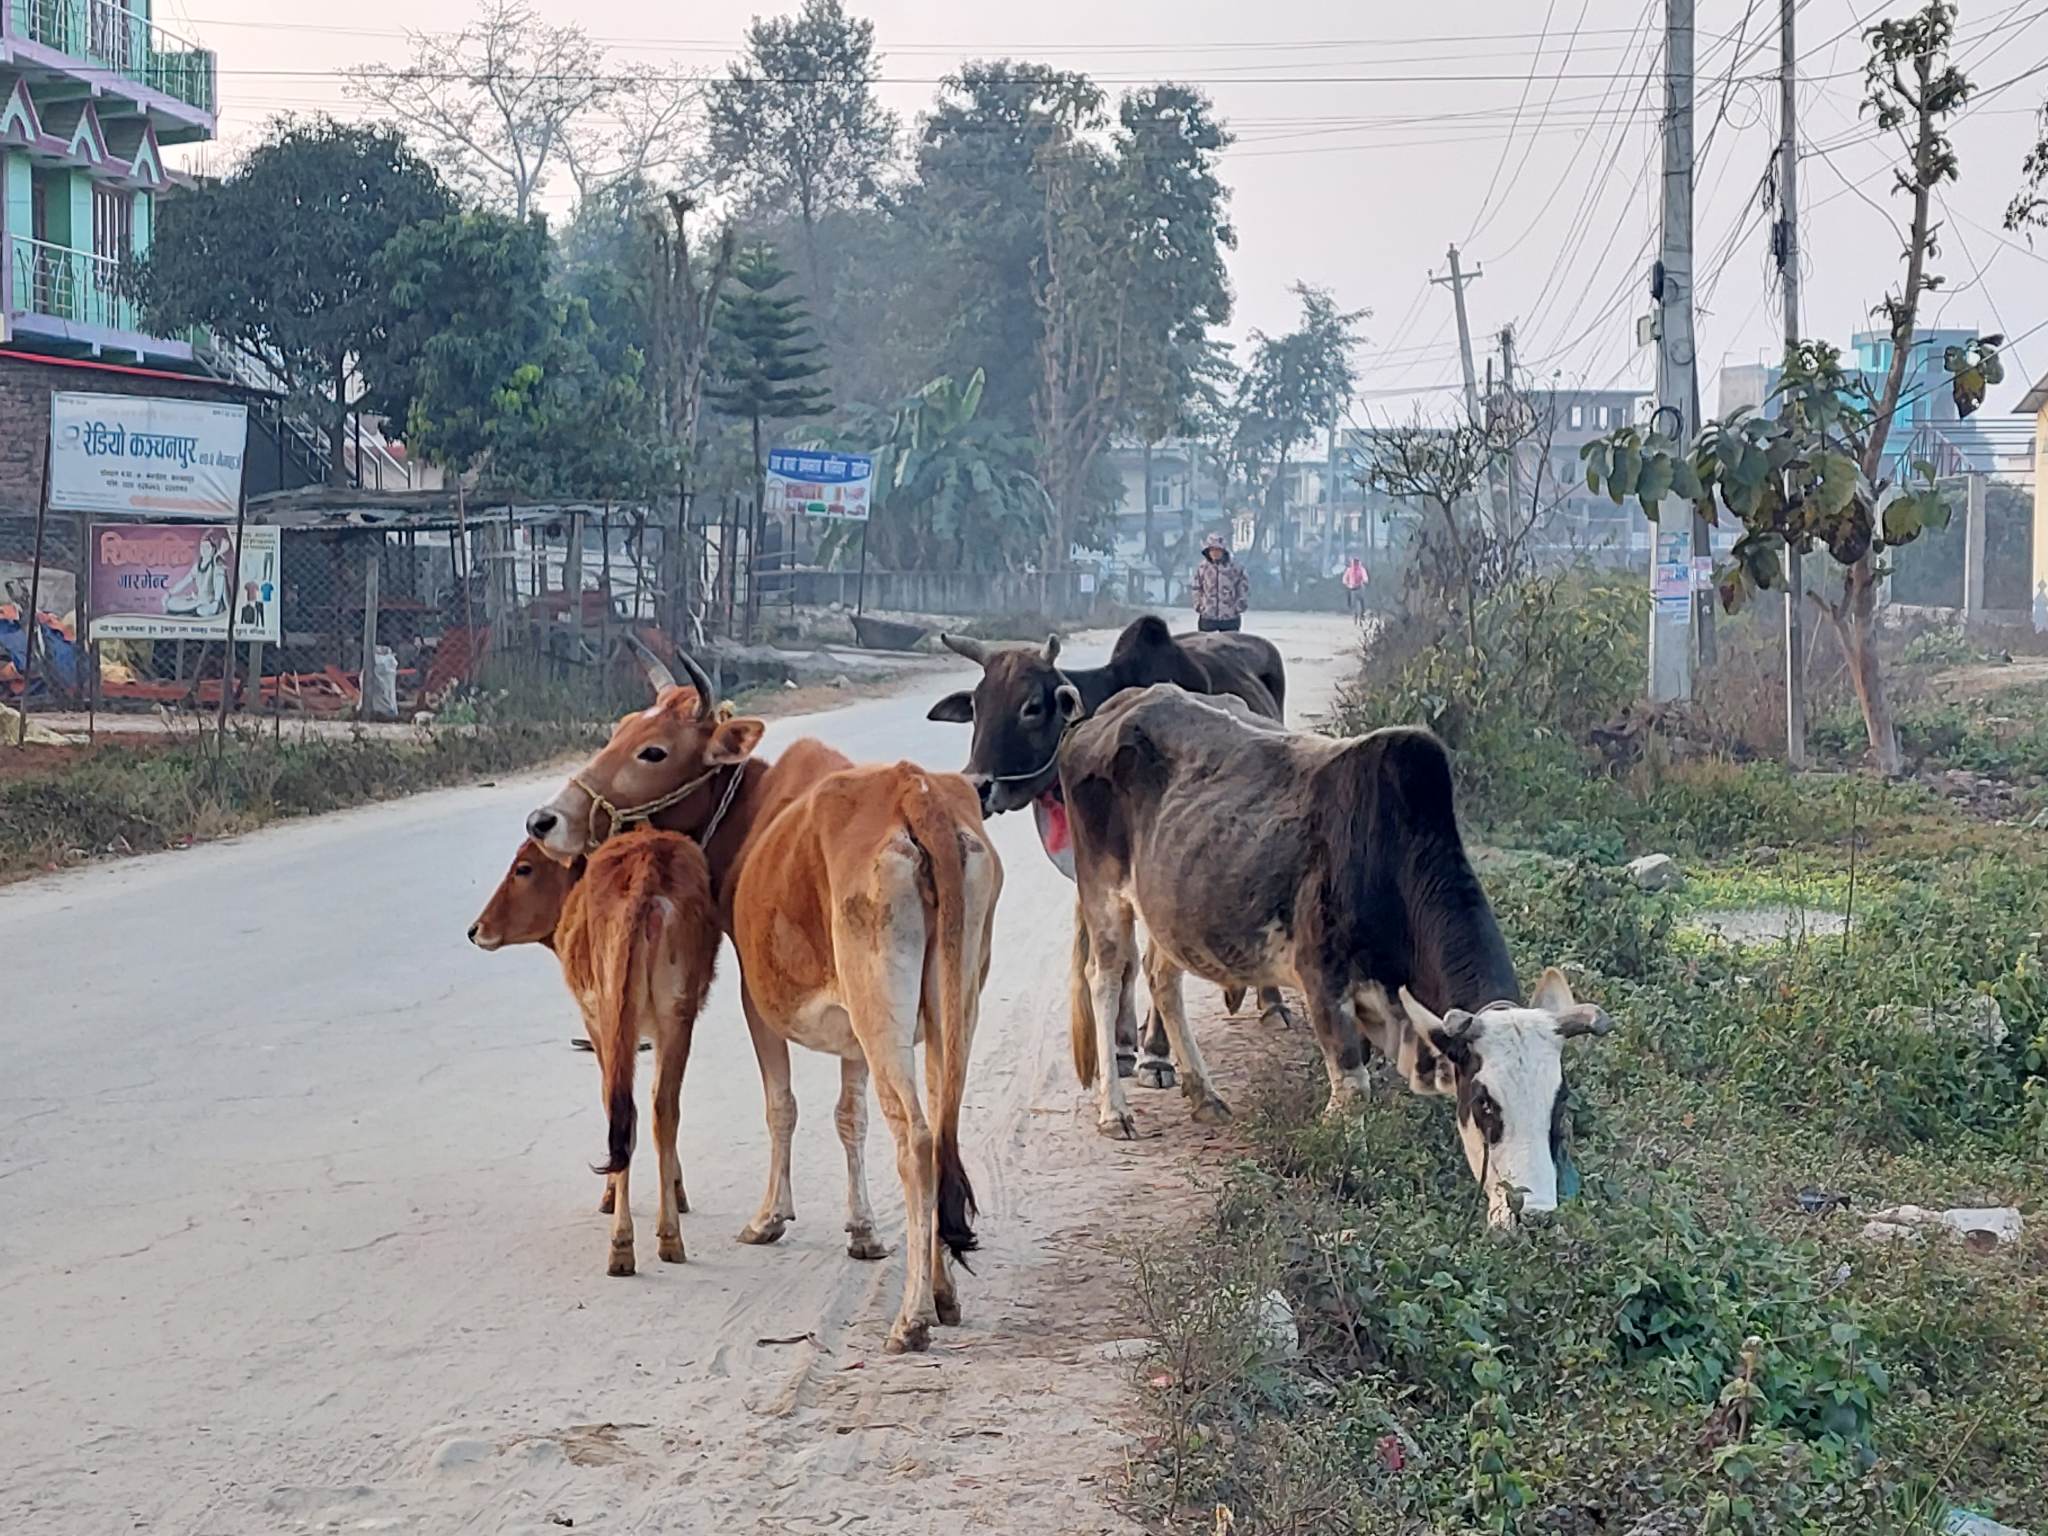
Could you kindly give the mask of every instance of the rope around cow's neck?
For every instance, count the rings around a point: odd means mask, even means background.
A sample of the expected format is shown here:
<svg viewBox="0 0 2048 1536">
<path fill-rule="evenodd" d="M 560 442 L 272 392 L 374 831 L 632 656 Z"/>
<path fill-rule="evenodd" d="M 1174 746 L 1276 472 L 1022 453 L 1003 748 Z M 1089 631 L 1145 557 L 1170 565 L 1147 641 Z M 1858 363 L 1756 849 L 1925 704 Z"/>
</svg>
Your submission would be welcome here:
<svg viewBox="0 0 2048 1536">
<path fill-rule="evenodd" d="M 586 833 L 589 848 L 593 850 L 626 826 L 651 820 L 654 815 L 677 804 L 717 776 L 722 768 L 713 767 L 675 790 L 637 806 L 620 809 L 578 774 L 570 781 L 583 790 L 593 803 Z M 729 781 L 709 821 L 698 837 L 699 845 L 707 848 L 733 803 L 744 776 L 745 762 L 733 764 Z M 596 833 L 596 817 L 600 810 L 607 818 L 607 828 L 601 836 Z"/>
<path fill-rule="evenodd" d="M 1027 782 L 1038 778 L 1055 768 L 1058 753 L 1066 735 L 1080 721 L 1078 716 L 1064 722 L 1050 755 L 1037 769 L 1024 773 L 1005 775 L 991 775 L 988 782 L 997 783 Z M 1055 671 L 1061 686 L 1073 687 L 1066 674 Z"/>
</svg>

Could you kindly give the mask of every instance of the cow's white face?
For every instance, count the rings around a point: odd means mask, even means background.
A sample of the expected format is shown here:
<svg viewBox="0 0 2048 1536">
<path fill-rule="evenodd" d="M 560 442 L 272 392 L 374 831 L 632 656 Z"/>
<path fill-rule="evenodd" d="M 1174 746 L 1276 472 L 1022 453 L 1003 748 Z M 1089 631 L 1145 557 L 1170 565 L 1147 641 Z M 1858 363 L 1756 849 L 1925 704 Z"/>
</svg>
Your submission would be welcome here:
<svg viewBox="0 0 2048 1536">
<path fill-rule="evenodd" d="M 1400 998 L 1418 1041 L 1413 1052 L 1402 1052 L 1412 1087 L 1456 1097 L 1458 1132 L 1466 1160 L 1487 1201 L 1489 1225 L 1509 1228 L 1520 1216 L 1541 1216 L 1556 1211 L 1566 1103 L 1563 1057 L 1564 1041 L 1578 1034 L 1606 1034 L 1612 1024 L 1596 1005 L 1576 1003 L 1561 972 L 1547 970 L 1530 1007 L 1493 1007 L 1475 1015 L 1456 1010 L 1440 1019 L 1403 990 Z"/>
</svg>

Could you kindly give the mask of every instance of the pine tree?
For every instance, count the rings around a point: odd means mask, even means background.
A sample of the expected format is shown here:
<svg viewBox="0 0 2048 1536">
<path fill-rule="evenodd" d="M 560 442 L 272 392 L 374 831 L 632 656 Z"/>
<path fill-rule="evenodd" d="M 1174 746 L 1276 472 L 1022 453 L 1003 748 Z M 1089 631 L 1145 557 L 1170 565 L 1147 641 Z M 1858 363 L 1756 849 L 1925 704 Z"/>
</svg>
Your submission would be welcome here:
<svg viewBox="0 0 2048 1536">
<path fill-rule="evenodd" d="M 791 276 L 770 247 L 756 244 L 742 253 L 732 272 L 733 287 L 720 303 L 714 349 L 717 377 L 707 392 L 715 404 L 730 415 L 750 421 L 755 488 L 749 554 L 759 549 L 764 531 L 765 468 L 763 423 L 819 416 L 829 409 L 829 391 L 806 382 L 823 372 L 801 300 L 774 292 Z M 751 644 L 759 609 L 757 580 L 749 579 L 743 636 Z"/>
</svg>

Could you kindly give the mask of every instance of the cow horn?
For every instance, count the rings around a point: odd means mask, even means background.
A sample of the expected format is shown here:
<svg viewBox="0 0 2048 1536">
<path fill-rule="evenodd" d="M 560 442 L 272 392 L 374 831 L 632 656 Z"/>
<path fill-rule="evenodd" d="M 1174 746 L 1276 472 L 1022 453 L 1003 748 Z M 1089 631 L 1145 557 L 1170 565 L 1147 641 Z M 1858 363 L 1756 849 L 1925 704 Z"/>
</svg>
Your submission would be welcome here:
<svg viewBox="0 0 2048 1536">
<path fill-rule="evenodd" d="M 940 639 L 944 646 L 963 657 L 985 667 L 988 659 L 988 648 L 980 641 L 967 637 L 941 632 Z"/>
<path fill-rule="evenodd" d="M 637 654 L 648 679 L 657 692 L 678 686 L 676 678 L 670 670 L 638 636 L 628 633 L 625 637 L 627 643 Z"/>
<path fill-rule="evenodd" d="M 1044 659 L 1048 665 L 1056 663 L 1061 649 L 1060 637 L 1055 633 L 1048 636 L 1044 650 Z"/>
<path fill-rule="evenodd" d="M 1599 1006 L 1588 1003 L 1579 1003 L 1558 1015 L 1557 1029 L 1561 1038 L 1569 1039 L 1584 1035 L 1604 1036 L 1611 1032 L 1613 1025 L 1611 1018 Z"/>
<path fill-rule="evenodd" d="M 678 649 L 678 657 L 698 695 L 697 720 L 702 721 L 710 720 L 719 703 L 719 698 L 716 687 L 710 678 L 685 650 Z"/>
</svg>

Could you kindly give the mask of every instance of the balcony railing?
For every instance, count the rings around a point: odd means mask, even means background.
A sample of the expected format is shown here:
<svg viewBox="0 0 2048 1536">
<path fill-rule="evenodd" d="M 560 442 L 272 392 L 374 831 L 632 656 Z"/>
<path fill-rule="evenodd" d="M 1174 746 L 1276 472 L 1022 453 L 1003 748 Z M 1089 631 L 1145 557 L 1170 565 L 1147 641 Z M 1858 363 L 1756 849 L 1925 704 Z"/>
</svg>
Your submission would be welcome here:
<svg viewBox="0 0 2048 1536">
<path fill-rule="evenodd" d="M 216 55 L 176 37 L 114 0 L 5 0 L 12 33 L 210 113 L 216 112 Z"/>
<path fill-rule="evenodd" d="M 113 331 L 142 332 L 139 308 L 122 291 L 120 263 L 92 254 L 18 236 L 11 239 L 12 303 L 17 311 Z"/>
</svg>

